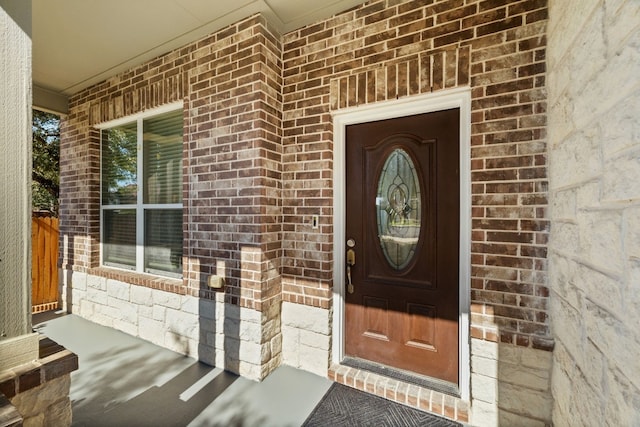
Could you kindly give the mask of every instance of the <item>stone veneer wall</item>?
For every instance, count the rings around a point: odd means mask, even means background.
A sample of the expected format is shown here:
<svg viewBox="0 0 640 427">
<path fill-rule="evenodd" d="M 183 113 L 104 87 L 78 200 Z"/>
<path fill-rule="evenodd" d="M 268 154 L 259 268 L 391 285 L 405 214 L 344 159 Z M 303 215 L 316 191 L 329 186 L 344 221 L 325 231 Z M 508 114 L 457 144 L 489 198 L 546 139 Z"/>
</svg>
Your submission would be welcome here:
<svg viewBox="0 0 640 427">
<path fill-rule="evenodd" d="M 575 2 L 550 0 L 548 64 L 549 68 L 549 162 L 552 232 L 549 247 L 552 327 L 555 343 L 552 388 L 554 400 L 553 421 L 555 425 L 640 425 L 640 263 L 640 51 L 640 2 L 633 0 L 606 2 L 595 0 Z"/>
<path fill-rule="evenodd" d="M 262 379 L 280 364 L 281 340 L 279 336 L 279 314 L 268 312 L 264 313 L 224 302 L 224 295 L 219 292 L 214 300 L 195 297 L 188 294 L 164 291 L 91 274 L 75 272 L 72 279 L 72 311 L 77 314 L 94 322 L 123 331 L 158 345 L 253 379 Z M 266 345 L 262 343 L 262 335 L 279 337 Z"/>
<path fill-rule="evenodd" d="M 258 380 L 282 362 L 357 385 L 364 372 L 346 372 L 338 365 L 330 366 L 333 228 L 333 139 L 332 110 L 452 88 L 470 87 L 472 96 L 471 154 L 472 199 L 471 312 L 472 402 L 374 377 L 376 394 L 482 426 L 523 416 L 531 425 L 548 423 L 551 403 L 547 395 L 550 360 L 546 247 L 548 237 L 546 159 L 546 0 L 504 0 L 374 1 L 279 38 L 260 17 L 249 18 L 196 42 L 158 58 L 71 97 L 69 117 L 62 124 L 61 201 L 61 257 L 64 300 L 82 315 L 179 350 L 178 341 L 186 352 Z M 92 126 L 175 101 L 183 102 L 185 114 L 184 165 L 184 280 L 163 279 L 99 267 L 99 133 Z M 208 276 L 223 275 L 228 283 L 224 292 L 214 293 L 205 286 Z M 526 407 L 529 395 L 540 396 L 540 406 Z M 310 226 L 313 214 L 321 219 L 317 231 Z M 173 327 L 174 316 L 190 327 Z M 530 383 L 527 374 L 539 379 Z"/>
<path fill-rule="evenodd" d="M 72 417 L 72 408 L 69 396 L 71 379 L 69 373 L 23 393 L 17 395 L 9 401 L 15 406 L 22 417 L 24 426 L 44 427 L 49 426 L 67 426 L 71 425 Z"/>
<path fill-rule="evenodd" d="M 0 399 L 0 425 L 6 420 L 2 416 L 8 410 L 22 419 L 19 424 L 8 424 L 33 427 L 44 426 L 67 426 L 71 424 L 72 418 L 72 407 L 69 395 L 70 389 L 70 373 L 78 368 L 78 356 L 44 336 L 40 336 L 39 343 L 39 359 L 24 364 L 0 371 L 0 397 L 5 397 L 9 400 Z"/>
</svg>

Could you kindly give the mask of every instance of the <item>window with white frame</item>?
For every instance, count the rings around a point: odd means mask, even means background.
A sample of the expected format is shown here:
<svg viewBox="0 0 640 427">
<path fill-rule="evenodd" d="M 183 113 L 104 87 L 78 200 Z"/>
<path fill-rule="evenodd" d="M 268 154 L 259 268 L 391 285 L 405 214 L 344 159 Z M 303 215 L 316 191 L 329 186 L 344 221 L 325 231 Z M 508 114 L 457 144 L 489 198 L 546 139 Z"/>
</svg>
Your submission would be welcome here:
<svg viewBox="0 0 640 427">
<path fill-rule="evenodd" d="M 143 117 L 101 130 L 101 221 L 102 265 L 173 277 L 182 277 L 182 168 L 183 116 L 181 110 Z"/>
</svg>

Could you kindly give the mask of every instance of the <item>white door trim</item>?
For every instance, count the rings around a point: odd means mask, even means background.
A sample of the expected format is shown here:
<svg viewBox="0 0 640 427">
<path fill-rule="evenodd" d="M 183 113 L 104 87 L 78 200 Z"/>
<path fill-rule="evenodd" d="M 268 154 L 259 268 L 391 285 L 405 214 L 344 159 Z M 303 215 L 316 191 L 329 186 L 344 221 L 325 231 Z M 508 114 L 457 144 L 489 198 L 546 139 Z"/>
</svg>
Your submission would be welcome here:
<svg viewBox="0 0 640 427">
<path fill-rule="evenodd" d="M 333 112 L 334 148 L 333 176 L 334 182 L 334 252 L 332 362 L 339 363 L 344 357 L 344 297 L 345 289 L 344 284 L 345 270 L 344 255 L 346 250 L 345 241 L 346 186 L 345 167 L 346 126 L 356 124 L 444 110 L 454 108 L 460 108 L 460 220 L 459 287 L 460 291 L 459 312 L 459 386 L 462 400 L 470 401 L 470 334 L 469 330 L 470 296 L 471 211 L 471 172 L 470 149 L 471 119 L 471 91 L 469 87 L 460 88 L 340 110 Z"/>
</svg>

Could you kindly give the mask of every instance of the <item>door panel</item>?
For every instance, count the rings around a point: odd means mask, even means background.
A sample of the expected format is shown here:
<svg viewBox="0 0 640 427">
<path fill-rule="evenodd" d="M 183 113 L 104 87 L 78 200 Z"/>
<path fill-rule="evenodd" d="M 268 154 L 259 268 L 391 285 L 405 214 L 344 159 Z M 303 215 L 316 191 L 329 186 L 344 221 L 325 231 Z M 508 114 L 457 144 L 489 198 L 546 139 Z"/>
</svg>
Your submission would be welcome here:
<svg viewBox="0 0 640 427">
<path fill-rule="evenodd" d="M 410 303 L 405 318 L 405 324 L 404 329 L 407 334 L 406 341 L 406 345 L 417 347 L 432 351 L 437 351 L 435 338 L 436 334 L 436 326 L 437 312 L 436 307 Z"/>
<path fill-rule="evenodd" d="M 353 293 L 347 293 L 345 310 L 346 330 L 345 349 L 346 355 L 458 384 L 459 222 L 459 109 L 437 112 L 348 126 L 346 130 L 346 200 L 346 238 L 354 240 L 357 263 L 350 268 Z"/>
<path fill-rule="evenodd" d="M 389 340 L 389 315 L 388 300 L 366 296 L 363 298 L 364 302 L 366 323 L 364 334 L 371 338 L 387 341 Z"/>
</svg>

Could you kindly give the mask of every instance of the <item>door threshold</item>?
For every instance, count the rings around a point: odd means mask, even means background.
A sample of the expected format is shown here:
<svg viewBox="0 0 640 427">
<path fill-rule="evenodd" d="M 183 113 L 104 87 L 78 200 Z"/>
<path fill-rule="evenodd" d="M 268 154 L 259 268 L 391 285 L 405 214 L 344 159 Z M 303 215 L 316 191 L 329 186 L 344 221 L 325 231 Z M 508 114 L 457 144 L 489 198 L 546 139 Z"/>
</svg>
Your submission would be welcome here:
<svg viewBox="0 0 640 427">
<path fill-rule="evenodd" d="M 461 396 L 460 390 L 457 384 L 426 376 L 366 360 L 358 358 L 345 356 L 340 364 L 350 367 L 367 371 L 407 383 L 413 384 L 417 386 L 429 389 L 458 398 L 462 397 Z"/>
</svg>

